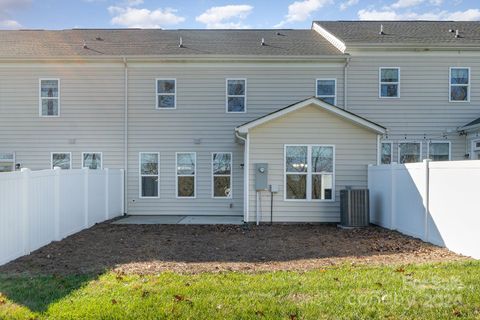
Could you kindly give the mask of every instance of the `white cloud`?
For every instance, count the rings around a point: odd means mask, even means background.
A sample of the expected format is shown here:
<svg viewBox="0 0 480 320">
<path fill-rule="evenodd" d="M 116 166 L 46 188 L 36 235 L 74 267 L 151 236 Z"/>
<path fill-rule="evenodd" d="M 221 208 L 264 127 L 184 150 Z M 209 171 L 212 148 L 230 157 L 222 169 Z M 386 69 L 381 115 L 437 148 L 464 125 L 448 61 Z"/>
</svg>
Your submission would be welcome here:
<svg viewBox="0 0 480 320">
<path fill-rule="evenodd" d="M 161 28 L 165 26 L 178 24 L 186 20 L 185 18 L 176 14 L 177 10 L 170 8 L 152 10 L 139 8 L 125 7 L 112 6 L 107 9 L 113 17 L 111 20 L 111 24 L 131 28 Z"/>
<path fill-rule="evenodd" d="M 19 22 L 11 18 L 11 11 L 21 9 L 26 7 L 31 4 L 31 0 L 0 0 L 0 29 L 18 29 L 22 27 Z"/>
<path fill-rule="evenodd" d="M 380 11 L 363 9 L 358 12 L 358 16 L 360 20 L 440 20 L 471 21 L 475 21 L 480 20 L 480 9 L 470 9 L 463 11 L 452 12 L 446 11 L 439 11 L 420 13 L 413 12 L 399 13 L 393 10 L 386 10 Z"/>
<path fill-rule="evenodd" d="M 289 5 L 288 10 L 288 14 L 284 17 L 286 18 L 274 27 L 281 27 L 287 23 L 296 22 L 302 22 L 310 18 L 312 13 L 318 10 L 324 6 L 333 3 L 333 0 L 306 0 L 302 1 L 296 1 Z"/>
<path fill-rule="evenodd" d="M 14 20 L 0 20 L 0 29 L 18 29 L 22 27 L 20 23 Z"/>
<path fill-rule="evenodd" d="M 210 8 L 200 15 L 196 17 L 196 21 L 205 24 L 208 29 L 212 29 L 233 28 L 238 29 L 243 28 L 247 28 L 248 26 L 243 24 L 242 20 L 243 20 L 253 11 L 253 7 L 249 5 L 225 5 L 227 6 L 212 7 Z M 234 21 L 230 20 L 234 19 Z"/>
<path fill-rule="evenodd" d="M 350 0 L 346 1 L 340 4 L 340 10 L 344 11 L 345 10 L 350 7 L 355 5 L 359 3 L 359 0 Z"/>
<path fill-rule="evenodd" d="M 416 6 L 423 4 L 427 4 L 435 6 L 439 6 L 443 4 L 443 0 L 398 0 L 390 6 L 385 8 L 399 9 L 408 8 Z"/>
<path fill-rule="evenodd" d="M 398 0 L 398 1 L 392 4 L 391 7 L 391 8 L 395 9 L 406 8 L 416 6 L 423 3 L 425 1 L 423 0 Z"/>
</svg>

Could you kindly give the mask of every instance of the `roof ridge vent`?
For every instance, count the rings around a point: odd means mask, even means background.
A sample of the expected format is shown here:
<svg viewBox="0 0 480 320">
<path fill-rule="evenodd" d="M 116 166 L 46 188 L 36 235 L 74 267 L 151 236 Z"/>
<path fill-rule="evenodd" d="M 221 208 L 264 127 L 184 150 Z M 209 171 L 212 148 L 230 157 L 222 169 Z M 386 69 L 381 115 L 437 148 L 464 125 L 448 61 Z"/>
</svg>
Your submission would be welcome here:
<svg viewBox="0 0 480 320">
<path fill-rule="evenodd" d="M 385 35 L 384 28 L 383 24 L 380 25 L 380 30 L 379 34 L 381 35 Z"/>
</svg>

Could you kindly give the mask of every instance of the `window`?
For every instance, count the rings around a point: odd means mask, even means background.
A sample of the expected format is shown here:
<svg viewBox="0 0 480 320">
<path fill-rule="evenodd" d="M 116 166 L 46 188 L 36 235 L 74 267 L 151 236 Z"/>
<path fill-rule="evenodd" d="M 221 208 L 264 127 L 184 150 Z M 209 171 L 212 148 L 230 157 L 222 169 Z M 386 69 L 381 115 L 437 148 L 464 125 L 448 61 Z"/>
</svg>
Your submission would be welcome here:
<svg viewBox="0 0 480 320">
<path fill-rule="evenodd" d="M 229 113 L 241 113 L 246 112 L 246 91 L 247 93 L 246 84 L 246 79 L 227 79 L 227 111 Z"/>
<path fill-rule="evenodd" d="M 326 102 L 332 105 L 336 105 L 336 79 L 317 79 L 316 82 L 316 97 L 317 97 Z"/>
<path fill-rule="evenodd" d="M 39 83 L 40 89 L 40 116 L 47 117 L 54 117 L 59 116 L 60 112 L 60 107 L 59 98 L 60 96 L 59 91 L 59 79 L 40 79 L 40 85 Z"/>
<path fill-rule="evenodd" d="M 421 160 L 421 143 L 419 142 L 406 142 L 402 143 L 399 143 L 398 150 L 399 148 L 399 156 L 398 154 L 400 164 L 409 163 L 420 162 Z"/>
<path fill-rule="evenodd" d="M 449 80 L 450 86 L 450 102 L 469 102 L 470 98 L 470 68 L 450 68 L 450 82 Z"/>
<path fill-rule="evenodd" d="M 159 153 L 141 152 L 139 156 L 140 160 L 139 162 L 140 178 L 140 198 L 159 198 Z"/>
<path fill-rule="evenodd" d="M 380 72 L 379 95 L 382 98 L 400 98 L 400 68 L 380 68 Z"/>
<path fill-rule="evenodd" d="M 0 172 L 10 172 L 15 170 L 15 154 L 13 153 L 4 152 L 0 152 Z"/>
<path fill-rule="evenodd" d="M 65 170 L 71 169 L 72 165 L 72 163 L 71 152 L 58 152 L 56 153 L 51 153 L 51 167 L 52 169 L 56 167 L 58 167 Z"/>
<path fill-rule="evenodd" d="M 195 198 L 196 182 L 196 152 L 183 152 L 181 153 L 176 153 L 176 169 L 177 181 L 176 185 L 177 193 L 177 198 Z"/>
<path fill-rule="evenodd" d="M 156 103 L 156 109 L 176 109 L 176 79 L 156 79 L 156 92 L 157 96 Z"/>
<path fill-rule="evenodd" d="M 382 142 L 381 145 L 381 152 L 380 157 L 381 155 L 380 163 L 383 164 L 391 164 L 392 162 L 392 157 L 393 159 L 392 153 L 393 149 L 392 148 L 392 142 Z"/>
<path fill-rule="evenodd" d="M 428 145 L 428 149 L 429 159 L 433 160 L 434 161 L 449 161 L 450 159 L 450 142 L 448 141 L 431 141 Z"/>
<path fill-rule="evenodd" d="M 85 168 L 94 169 L 92 170 L 98 169 L 102 169 L 103 167 L 103 156 L 101 152 L 85 152 L 83 153 L 82 154 L 82 167 Z"/>
<path fill-rule="evenodd" d="M 232 198 L 232 153 L 226 152 L 222 152 L 218 153 L 212 153 L 212 178 L 213 198 Z"/>
<path fill-rule="evenodd" d="M 285 199 L 290 200 L 333 200 L 334 194 L 334 146 L 312 145 L 287 145 L 285 149 Z"/>
</svg>

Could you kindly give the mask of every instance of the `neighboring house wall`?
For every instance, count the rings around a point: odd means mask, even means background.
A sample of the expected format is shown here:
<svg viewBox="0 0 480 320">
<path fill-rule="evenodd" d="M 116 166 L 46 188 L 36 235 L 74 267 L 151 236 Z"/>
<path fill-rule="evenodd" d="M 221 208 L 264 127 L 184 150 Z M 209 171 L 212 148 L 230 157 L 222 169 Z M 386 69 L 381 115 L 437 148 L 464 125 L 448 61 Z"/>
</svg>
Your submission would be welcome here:
<svg viewBox="0 0 480 320">
<path fill-rule="evenodd" d="M 464 136 L 460 136 L 456 129 L 475 119 L 480 116 L 480 57 L 479 53 L 459 52 L 425 52 L 415 51 L 402 53 L 362 51 L 351 53 L 352 57 L 349 65 L 348 76 L 348 110 L 363 116 L 388 128 L 388 139 L 395 142 L 393 159 L 397 162 L 397 143 L 403 140 L 411 140 L 422 141 L 422 158 L 427 158 L 427 139 L 443 140 L 445 134 L 451 142 L 451 160 L 463 160 L 465 153 L 469 153 L 470 145 L 466 145 L 466 140 Z M 449 102 L 449 67 L 470 67 L 470 102 Z M 399 67 L 401 71 L 400 92 L 400 98 L 379 98 L 379 67 Z"/>
<path fill-rule="evenodd" d="M 130 62 L 129 67 L 129 132 L 128 205 L 129 214 L 176 214 L 243 215 L 243 147 L 235 140 L 234 127 L 315 94 L 315 79 L 320 78 L 337 78 L 337 103 L 343 105 L 343 63 L 190 63 L 148 63 L 143 64 Z M 197 152 L 197 178 L 196 199 L 177 199 L 175 187 L 175 152 Z M 212 199 L 212 179 L 211 152 L 233 152 L 233 182 L 232 199 Z M 139 152 L 160 152 L 160 191 L 158 199 L 139 199 Z M 226 113 L 226 78 L 247 78 L 247 113 Z M 177 107 L 173 110 L 155 110 L 155 82 L 156 78 L 176 78 L 177 94 Z M 201 139 L 199 145 L 194 142 L 196 138 Z"/>
<path fill-rule="evenodd" d="M 367 187 L 367 164 L 375 164 L 377 156 L 377 134 L 314 106 L 309 106 L 251 129 L 249 133 L 249 152 L 250 156 L 249 187 L 249 222 L 256 221 L 255 163 L 269 163 L 269 184 L 279 185 L 279 193 L 274 195 L 273 214 L 274 221 L 289 222 L 338 222 L 340 218 L 340 200 L 339 191 L 347 186 L 358 188 Z M 335 146 L 335 201 L 298 201 L 284 200 L 285 175 L 284 168 L 284 144 L 322 144 Z M 261 192 L 261 221 L 270 222 L 270 192 Z"/>
<path fill-rule="evenodd" d="M 124 91 L 123 64 L 105 63 L 26 63 L 5 62 L 0 64 L 0 151 L 15 152 L 17 162 L 23 167 L 35 170 L 50 168 L 51 152 L 72 152 L 73 168 L 81 168 L 81 152 L 102 152 L 104 168 L 124 168 L 123 143 Z M 39 82 L 39 78 L 60 78 L 60 117 L 39 117 Z"/>
</svg>

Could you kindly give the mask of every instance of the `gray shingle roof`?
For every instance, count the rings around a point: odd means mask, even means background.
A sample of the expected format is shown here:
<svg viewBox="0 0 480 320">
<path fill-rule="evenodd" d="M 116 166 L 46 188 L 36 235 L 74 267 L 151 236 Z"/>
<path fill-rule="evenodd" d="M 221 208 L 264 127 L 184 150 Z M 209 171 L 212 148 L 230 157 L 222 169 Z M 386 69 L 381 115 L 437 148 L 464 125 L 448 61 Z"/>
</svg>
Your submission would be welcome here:
<svg viewBox="0 0 480 320">
<path fill-rule="evenodd" d="M 480 22 L 429 21 L 314 21 L 319 25 L 346 43 L 347 47 L 350 45 L 375 44 L 381 45 L 398 44 L 422 44 L 436 46 L 480 46 Z M 455 38 L 455 33 L 449 32 L 451 30 L 459 30 L 459 38 Z M 380 26 L 383 25 L 385 35 L 380 35 Z"/>
<path fill-rule="evenodd" d="M 74 29 L 70 30 L 48 31 L 34 30 L 0 31 L 0 57 L 98 56 L 135 56 L 170 55 L 208 55 L 281 56 L 297 56 L 340 55 L 338 50 L 316 32 L 311 30 L 170 30 L 148 29 Z M 183 37 L 183 49 L 178 46 L 180 37 Z M 266 46 L 261 45 L 261 38 L 265 38 Z M 85 41 L 87 48 L 82 47 Z"/>
<path fill-rule="evenodd" d="M 478 125 L 480 124 L 480 118 L 477 118 L 477 119 L 461 127 L 462 128 L 466 128 Z"/>
</svg>

